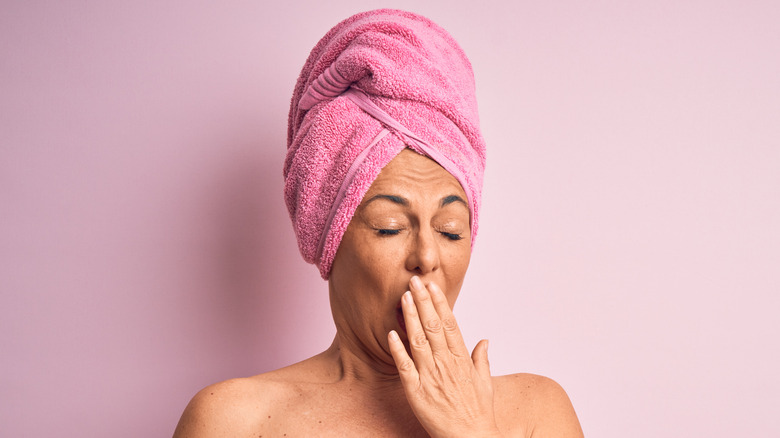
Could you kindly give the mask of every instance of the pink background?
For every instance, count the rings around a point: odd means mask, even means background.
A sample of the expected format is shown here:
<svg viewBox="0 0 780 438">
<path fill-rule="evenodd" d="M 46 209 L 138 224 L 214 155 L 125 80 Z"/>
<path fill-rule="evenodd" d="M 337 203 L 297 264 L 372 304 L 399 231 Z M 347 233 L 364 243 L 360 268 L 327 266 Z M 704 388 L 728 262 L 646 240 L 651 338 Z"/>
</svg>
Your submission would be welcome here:
<svg viewBox="0 0 780 438">
<path fill-rule="evenodd" d="M 423 13 L 443 25 L 460 41 L 475 66 L 484 134 L 489 146 L 481 232 L 457 312 L 469 344 L 489 337 L 494 374 L 524 371 L 552 376 L 568 390 L 588 437 L 778 436 L 780 432 L 780 323 L 780 2 L 770 1 L 441 2 L 396 1 L 390 5 Z M 285 148 L 287 110 L 293 84 L 309 50 L 333 24 L 353 13 L 389 4 L 367 0 L 311 3 L 146 1 L 4 2 L 0 19 L 0 432 L 5 436 L 142 437 L 169 436 L 190 396 L 210 382 L 265 372 L 324 350 L 333 336 L 325 283 L 300 259 L 282 199 L 281 165 Z"/>
</svg>

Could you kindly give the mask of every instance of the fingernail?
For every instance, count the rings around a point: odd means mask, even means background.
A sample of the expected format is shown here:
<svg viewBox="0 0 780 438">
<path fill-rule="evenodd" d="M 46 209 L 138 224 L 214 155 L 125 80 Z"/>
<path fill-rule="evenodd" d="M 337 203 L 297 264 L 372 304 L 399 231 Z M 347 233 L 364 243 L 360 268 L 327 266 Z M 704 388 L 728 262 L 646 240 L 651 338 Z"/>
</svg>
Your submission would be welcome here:
<svg viewBox="0 0 780 438">
<path fill-rule="evenodd" d="M 406 291 L 403 296 L 402 299 L 406 301 L 409 305 L 410 304 L 413 302 L 412 296 L 410 291 Z"/>
<path fill-rule="evenodd" d="M 420 280 L 418 276 L 414 276 L 411 278 L 411 282 L 414 287 L 418 289 L 422 289 L 423 288 L 423 284 L 421 280 Z"/>
<path fill-rule="evenodd" d="M 395 330 L 391 330 L 389 333 L 389 335 L 392 341 L 399 341 L 400 339 L 396 331 Z"/>
</svg>

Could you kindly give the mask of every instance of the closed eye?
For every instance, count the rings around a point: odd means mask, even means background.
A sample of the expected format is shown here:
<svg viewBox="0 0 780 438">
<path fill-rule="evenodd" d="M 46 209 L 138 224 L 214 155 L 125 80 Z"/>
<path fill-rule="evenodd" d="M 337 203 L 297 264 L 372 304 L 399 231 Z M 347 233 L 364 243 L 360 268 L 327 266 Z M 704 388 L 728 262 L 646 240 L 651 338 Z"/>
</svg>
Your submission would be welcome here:
<svg viewBox="0 0 780 438">
<path fill-rule="evenodd" d="M 452 233 L 444 232 L 440 232 L 442 235 L 451 240 L 455 241 L 460 240 L 463 238 L 461 234 Z"/>
<path fill-rule="evenodd" d="M 388 236 L 393 235 L 397 235 L 399 234 L 401 230 L 399 229 L 378 229 L 377 231 L 379 235 Z"/>
</svg>

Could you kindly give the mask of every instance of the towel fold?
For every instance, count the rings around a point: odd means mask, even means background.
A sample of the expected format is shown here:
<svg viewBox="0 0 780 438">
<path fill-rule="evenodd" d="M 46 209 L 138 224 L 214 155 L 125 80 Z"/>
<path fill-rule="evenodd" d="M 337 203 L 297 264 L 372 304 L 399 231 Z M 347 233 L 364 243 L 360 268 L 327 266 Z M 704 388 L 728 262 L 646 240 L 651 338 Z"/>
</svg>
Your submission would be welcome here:
<svg viewBox="0 0 780 438">
<path fill-rule="evenodd" d="M 463 51 L 448 33 L 425 17 L 403 11 L 384 9 L 361 13 L 344 20 L 328 32 L 313 49 L 299 76 L 292 99 L 288 122 L 288 150 L 284 165 L 285 201 L 292 220 L 301 253 L 306 261 L 317 265 L 323 278 L 328 279 L 331 266 L 342 237 L 357 207 L 382 168 L 406 147 L 437 161 L 459 181 L 467 196 L 471 213 L 472 246 L 476 235 L 485 161 L 485 144 L 480 132 L 472 68 Z"/>
</svg>

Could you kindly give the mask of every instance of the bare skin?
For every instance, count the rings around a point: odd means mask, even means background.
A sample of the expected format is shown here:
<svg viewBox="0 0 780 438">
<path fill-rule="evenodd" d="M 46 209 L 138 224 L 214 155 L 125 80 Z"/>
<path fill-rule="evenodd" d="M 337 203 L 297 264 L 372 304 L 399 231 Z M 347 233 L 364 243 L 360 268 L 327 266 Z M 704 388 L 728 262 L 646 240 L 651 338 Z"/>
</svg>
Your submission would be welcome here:
<svg viewBox="0 0 780 438">
<path fill-rule="evenodd" d="M 367 193 L 349 225 L 338 250 L 329 281 L 330 300 L 337 333 L 332 345 L 323 353 L 288 367 L 248 378 L 225 381 L 202 389 L 187 406 L 173 437 L 273 437 L 280 436 L 487 437 L 498 436 L 527 437 L 581 437 L 583 432 L 564 389 L 548 378 L 527 374 L 491 377 L 485 340 L 480 342 L 469 355 L 452 312 L 470 260 L 470 218 L 465 194 L 457 180 L 432 160 L 405 149 L 384 168 Z"/>
</svg>

